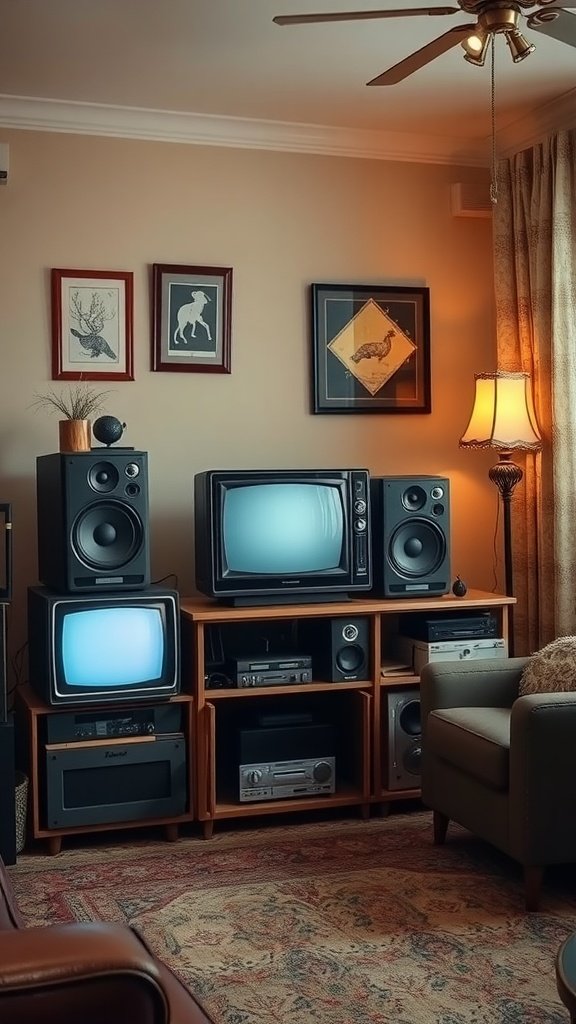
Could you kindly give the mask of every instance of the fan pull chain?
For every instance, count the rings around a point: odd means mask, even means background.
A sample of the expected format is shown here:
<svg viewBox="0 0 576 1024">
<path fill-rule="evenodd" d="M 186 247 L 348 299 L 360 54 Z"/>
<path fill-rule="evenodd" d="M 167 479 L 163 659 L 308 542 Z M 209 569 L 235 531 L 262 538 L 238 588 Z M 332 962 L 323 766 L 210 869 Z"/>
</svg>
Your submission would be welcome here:
<svg viewBox="0 0 576 1024">
<path fill-rule="evenodd" d="M 492 143 L 491 166 L 490 200 L 494 206 L 498 201 L 497 167 L 496 148 L 496 129 L 495 106 L 495 35 L 492 33 L 491 40 L 491 129 Z"/>
</svg>

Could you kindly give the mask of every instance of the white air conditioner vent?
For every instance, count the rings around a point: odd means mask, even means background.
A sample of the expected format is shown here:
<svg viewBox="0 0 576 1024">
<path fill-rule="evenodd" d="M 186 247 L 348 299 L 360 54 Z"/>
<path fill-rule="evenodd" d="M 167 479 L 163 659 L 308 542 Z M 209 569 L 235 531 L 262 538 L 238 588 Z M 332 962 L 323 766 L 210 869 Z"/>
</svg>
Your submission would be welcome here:
<svg viewBox="0 0 576 1024">
<path fill-rule="evenodd" d="M 469 183 L 452 183 L 451 188 L 451 203 L 452 215 L 456 217 L 465 217 L 488 218 L 493 214 L 488 185 Z"/>
</svg>

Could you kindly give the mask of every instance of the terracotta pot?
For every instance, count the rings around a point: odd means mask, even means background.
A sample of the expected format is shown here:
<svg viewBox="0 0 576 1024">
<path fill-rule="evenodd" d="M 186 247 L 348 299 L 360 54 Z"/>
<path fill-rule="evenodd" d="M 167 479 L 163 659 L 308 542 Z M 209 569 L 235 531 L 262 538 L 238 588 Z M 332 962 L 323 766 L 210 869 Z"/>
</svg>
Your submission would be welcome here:
<svg viewBox="0 0 576 1024">
<path fill-rule="evenodd" d="M 91 425 L 89 420 L 75 420 L 67 419 L 59 422 L 59 446 L 61 452 L 69 452 L 90 451 L 91 447 Z"/>
</svg>

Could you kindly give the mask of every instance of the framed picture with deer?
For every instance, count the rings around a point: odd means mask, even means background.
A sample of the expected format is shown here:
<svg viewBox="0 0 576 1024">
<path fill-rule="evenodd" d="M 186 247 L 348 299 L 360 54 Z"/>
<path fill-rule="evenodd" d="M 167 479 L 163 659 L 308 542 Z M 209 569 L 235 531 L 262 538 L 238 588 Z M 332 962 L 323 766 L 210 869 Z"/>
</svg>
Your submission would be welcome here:
<svg viewBox="0 0 576 1024">
<path fill-rule="evenodd" d="M 152 312 L 152 370 L 157 371 L 231 373 L 231 336 L 232 268 L 154 264 L 152 270 L 153 307 Z"/>
<path fill-rule="evenodd" d="M 128 272 L 58 269 L 51 270 L 52 326 L 52 380 L 133 380 L 133 274 Z"/>
</svg>

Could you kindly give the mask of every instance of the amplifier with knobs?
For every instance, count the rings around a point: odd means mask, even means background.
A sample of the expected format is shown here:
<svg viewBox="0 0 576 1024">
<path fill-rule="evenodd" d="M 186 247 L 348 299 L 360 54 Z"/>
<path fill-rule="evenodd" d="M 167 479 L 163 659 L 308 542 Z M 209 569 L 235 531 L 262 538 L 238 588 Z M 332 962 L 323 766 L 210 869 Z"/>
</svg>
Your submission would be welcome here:
<svg viewBox="0 0 576 1024">
<path fill-rule="evenodd" d="M 331 756 L 324 758 L 286 761 L 263 764 L 240 765 L 239 770 L 239 796 L 241 802 L 294 797 L 306 795 L 331 794 L 335 792 L 335 758 Z"/>
<path fill-rule="evenodd" d="M 313 713 L 306 712 L 299 714 L 281 713 L 274 715 L 261 715 L 256 728 L 241 729 L 239 733 L 238 764 L 239 798 L 241 802 L 278 799 L 308 795 L 330 794 L 335 792 L 336 771 L 335 766 L 336 730 L 332 723 L 315 721 Z"/>
</svg>

